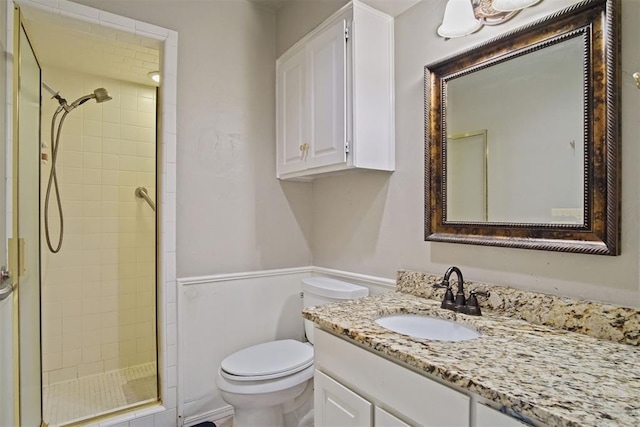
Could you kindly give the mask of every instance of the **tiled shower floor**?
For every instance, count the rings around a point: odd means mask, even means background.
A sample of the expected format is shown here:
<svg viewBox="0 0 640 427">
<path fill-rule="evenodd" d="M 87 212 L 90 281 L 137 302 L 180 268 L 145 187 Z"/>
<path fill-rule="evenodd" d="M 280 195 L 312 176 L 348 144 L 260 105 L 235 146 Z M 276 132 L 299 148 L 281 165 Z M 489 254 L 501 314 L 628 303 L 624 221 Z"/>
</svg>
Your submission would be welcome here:
<svg viewBox="0 0 640 427">
<path fill-rule="evenodd" d="M 80 378 L 43 387 L 43 404 L 44 420 L 52 427 L 58 426 L 107 413 L 143 403 L 157 401 L 157 379 L 155 362 L 136 366 Z"/>
</svg>

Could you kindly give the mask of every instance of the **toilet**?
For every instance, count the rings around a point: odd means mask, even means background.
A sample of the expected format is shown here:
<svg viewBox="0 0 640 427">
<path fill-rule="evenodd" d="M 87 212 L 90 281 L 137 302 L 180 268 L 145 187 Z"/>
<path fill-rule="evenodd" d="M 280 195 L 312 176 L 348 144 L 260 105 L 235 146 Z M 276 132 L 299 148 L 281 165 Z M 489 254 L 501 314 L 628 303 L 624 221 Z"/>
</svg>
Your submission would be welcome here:
<svg viewBox="0 0 640 427">
<path fill-rule="evenodd" d="M 288 339 L 268 342 L 249 347 L 232 354 L 223 360 L 219 368 L 216 382 L 224 401 L 234 407 L 234 427 L 268 426 L 273 427 L 296 427 L 313 426 L 313 322 L 304 319 L 305 334 L 309 342 L 305 343 L 296 340 Z M 338 280 L 322 277 L 312 277 L 302 280 L 303 300 L 303 307 L 318 306 L 333 302 L 367 296 L 368 288 Z"/>
</svg>

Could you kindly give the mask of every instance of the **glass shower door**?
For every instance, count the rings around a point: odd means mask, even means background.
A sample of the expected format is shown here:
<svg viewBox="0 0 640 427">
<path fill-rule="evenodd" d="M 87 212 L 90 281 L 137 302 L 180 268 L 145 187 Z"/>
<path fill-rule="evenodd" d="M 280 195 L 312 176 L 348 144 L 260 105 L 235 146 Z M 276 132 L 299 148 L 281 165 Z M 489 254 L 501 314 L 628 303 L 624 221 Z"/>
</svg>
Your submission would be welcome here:
<svg viewBox="0 0 640 427">
<path fill-rule="evenodd" d="M 17 312 L 18 330 L 18 350 L 13 357 L 18 359 L 19 371 L 19 396 L 13 399 L 19 399 L 19 413 L 14 414 L 21 426 L 39 426 L 42 420 L 41 411 L 41 353 L 40 330 L 40 250 L 39 237 L 40 231 L 39 208 L 40 128 L 40 67 L 28 38 L 22 25 L 19 8 L 15 7 L 14 23 L 14 88 L 12 198 L 13 232 L 9 247 L 10 268 L 15 284 L 14 308 Z"/>
<path fill-rule="evenodd" d="M 14 379 L 13 338 L 13 294 L 5 294 L 6 284 L 0 284 L 0 426 L 12 426 L 15 424 L 14 417 Z"/>
<path fill-rule="evenodd" d="M 14 75 L 12 123 L 4 122 L 9 96 L 6 91 L 0 92 L 0 128 L 4 136 L 7 126 L 12 128 L 13 141 L 8 151 L 11 155 L 11 166 L 8 171 L 4 171 L 5 158 L 1 157 L 0 175 L 8 177 L 6 187 L 0 187 L 0 215 L 2 226 L 0 234 L 0 264 L 4 264 L 7 259 L 4 248 L 8 236 L 8 262 L 13 280 L 4 277 L 4 270 L 0 278 L 0 426 L 41 425 L 40 382 L 40 317 L 39 216 L 39 126 L 40 68 L 21 24 L 20 9 L 15 7 L 13 32 L 14 42 L 11 50 L 2 37 L 3 49 L 6 53 L 0 74 L 0 81 L 6 81 L 6 58 L 14 57 L 13 71 Z M 7 22 L 6 16 L 3 12 L 0 16 L 3 24 Z M 11 195 L 10 199 L 5 198 L 5 191 Z"/>
</svg>

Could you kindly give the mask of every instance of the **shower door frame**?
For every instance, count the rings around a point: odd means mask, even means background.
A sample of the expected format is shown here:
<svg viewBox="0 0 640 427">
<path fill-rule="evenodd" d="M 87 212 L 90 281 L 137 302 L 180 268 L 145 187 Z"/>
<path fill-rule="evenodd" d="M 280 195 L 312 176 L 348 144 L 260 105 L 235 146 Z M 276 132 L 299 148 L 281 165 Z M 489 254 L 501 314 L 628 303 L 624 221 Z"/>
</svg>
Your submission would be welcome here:
<svg viewBox="0 0 640 427">
<path fill-rule="evenodd" d="M 42 422 L 41 401 L 41 359 L 39 350 L 41 346 L 40 295 L 40 248 L 39 189 L 40 177 L 39 158 L 40 138 L 40 92 L 41 68 L 23 24 L 20 7 L 12 2 L 7 3 L 7 14 L 8 34 L 12 34 L 12 40 L 8 43 L 13 53 L 7 72 L 7 87 L 12 87 L 12 93 L 6 97 L 11 100 L 11 108 L 6 108 L 11 118 L 6 121 L 11 130 L 8 135 L 10 162 L 7 157 L 8 191 L 6 203 L 9 272 L 13 278 L 13 323 L 14 405 L 13 416 L 15 425 L 32 424 Z M 24 112 L 33 112 L 33 102 L 37 105 L 35 123 L 25 121 Z M 21 95 L 29 83 L 34 85 L 31 100 Z M 36 67 L 31 69 L 28 81 L 22 70 L 29 61 Z M 37 188 L 35 195 L 30 192 L 29 188 Z M 27 135 L 23 136 L 23 129 Z"/>
</svg>

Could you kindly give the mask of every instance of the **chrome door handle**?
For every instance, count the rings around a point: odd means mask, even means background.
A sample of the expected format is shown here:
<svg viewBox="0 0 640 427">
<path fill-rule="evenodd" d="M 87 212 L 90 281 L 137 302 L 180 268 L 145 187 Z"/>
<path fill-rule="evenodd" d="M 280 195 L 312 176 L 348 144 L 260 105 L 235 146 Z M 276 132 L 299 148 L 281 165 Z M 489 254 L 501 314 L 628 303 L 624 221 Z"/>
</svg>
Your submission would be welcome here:
<svg viewBox="0 0 640 427">
<path fill-rule="evenodd" d="M 0 301 L 5 299 L 12 293 L 14 289 L 13 285 L 13 281 L 8 271 L 3 266 L 0 270 Z"/>
<path fill-rule="evenodd" d="M 0 301 L 1 301 L 7 298 L 13 291 L 13 285 L 12 283 L 8 283 L 1 289 L 0 290 Z"/>
</svg>

